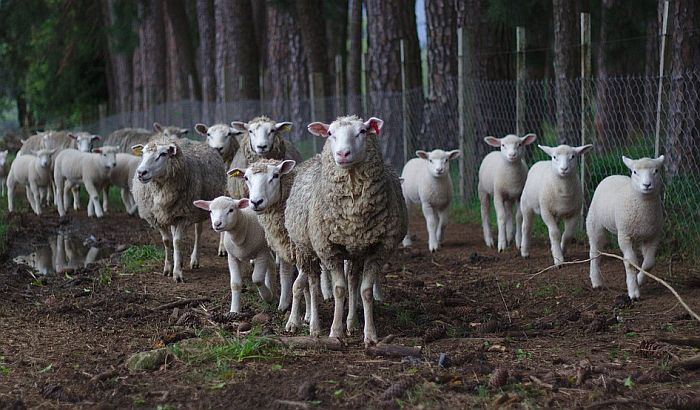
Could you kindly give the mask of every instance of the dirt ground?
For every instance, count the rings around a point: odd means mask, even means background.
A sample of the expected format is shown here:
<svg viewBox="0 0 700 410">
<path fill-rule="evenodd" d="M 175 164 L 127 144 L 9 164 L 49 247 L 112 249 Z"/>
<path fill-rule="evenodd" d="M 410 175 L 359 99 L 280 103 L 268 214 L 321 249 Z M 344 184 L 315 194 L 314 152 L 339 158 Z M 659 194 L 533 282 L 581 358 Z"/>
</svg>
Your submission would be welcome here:
<svg viewBox="0 0 700 410">
<path fill-rule="evenodd" d="M 412 217 L 416 238 L 413 249 L 400 251 L 385 267 L 384 302 L 376 302 L 375 316 L 379 338 L 395 334 L 394 344 L 423 347 L 420 358 L 368 356 L 362 344 L 361 331 L 346 339 L 341 350 L 276 348 L 249 359 L 192 361 L 172 353 L 155 370 L 131 371 L 124 366 L 131 354 L 170 344 L 171 353 L 178 351 L 171 343 L 184 338 L 251 338 L 243 323 L 264 310 L 268 315 L 252 332 L 259 340 L 283 334 L 285 315 L 258 301 L 257 292 L 248 284 L 244 293 L 245 313 L 227 317 L 229 299 L 228 274 L 224 258 L 216 256 L 217 237 L 207 225 L 199 270 L 185 270 L 185 284 L 177 284 L 160 275 L 161 262 L 149 264 L 146 272 L 125 273 L 118 255 L 84 269 L 33 277 L 26 267 L 15 265 L 11 258 L 31 251 L 59 229 L 71 229 L 103 247 L 123 249 L 124 245 L 153 243 L 160 247 L 159 237 L 140 220 L 113 213 L 98 224 L 81 213 L 62 226 L 56 216 L 13 215 L 12 221 L 17 227 L 7 256 L 0 263 L 0 408 L 241 408 L 450 408 L 495 407 L 700 408 L 700 373 L 675 366 L 678 361 L 697 354 L 697 349 L 662 342 L 662 338 L 700 335 L 700 328 L 667 289 L 650 280 L 642 288 L 642 301 L 631 303 L 627 300 L 622 262 L 604 260 L 605 290 L 591 290 L 587 264 L 571 265 L 532 276 L 551 264 L 548 243 L 536 239 L 530 259 L 521 259 L 513 247 L 501 255 L 484 246 L 479 226 L 452 224 L 447 230 L 445 247 L 435 255 L 428 254 L 422 217 Z M 653 271 L 666 278 L 695 311 L 700 311 L 700 281 L 696 267 L 678 257 L 664 257 Z M 157 309 L 161 305 L 181 299 L 205 298 L 209 300 L 173 309 Z M 588 257 L 585 244 L 574 244 L 567 259 L 582 260 Z M 332 300 L 322 305 L 321 320 L 327 333 L 332 316 Z"/>
</svg>

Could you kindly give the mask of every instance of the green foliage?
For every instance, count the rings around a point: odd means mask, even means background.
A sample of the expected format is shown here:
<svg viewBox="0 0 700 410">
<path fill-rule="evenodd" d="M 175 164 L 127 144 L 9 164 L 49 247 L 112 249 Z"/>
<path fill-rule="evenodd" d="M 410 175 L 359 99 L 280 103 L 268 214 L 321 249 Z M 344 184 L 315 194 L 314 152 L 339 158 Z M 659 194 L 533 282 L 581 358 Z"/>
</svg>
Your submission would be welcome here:
<svg viewBox="0 0 700 410">
<path fill-rule="evenodd" d="M 121 263 L 126 272 L 134 273 L 135 272 L 142 272 L 148 269 L 152 262 L 162 260 L 164 253 L 161 248 L 151 244 L 145 245 L 137 245 L 131 246 L 124 251 L 121 256 Z"/>
</svg>

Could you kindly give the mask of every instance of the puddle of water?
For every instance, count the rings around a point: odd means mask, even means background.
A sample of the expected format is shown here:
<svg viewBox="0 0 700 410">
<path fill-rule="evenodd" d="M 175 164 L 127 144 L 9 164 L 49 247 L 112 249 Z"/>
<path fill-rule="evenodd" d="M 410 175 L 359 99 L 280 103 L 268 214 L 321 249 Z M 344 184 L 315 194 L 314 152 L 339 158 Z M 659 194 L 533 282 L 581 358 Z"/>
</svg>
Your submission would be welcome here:
<svg viewBox="0 0 700 410">
<path fill-rule="evenodd" d="M 84 237 L 75 233 L 59 232 L 49 236 L 46 242 L 35 246 L 34 251 L 28 254 L 15 256 L 12 260 L 17 264 L 24 265 L 43 275 L 58 273 L 70 272 L 87 266 L 111 255 L 114 250 L 101 244 L 94 236 Z"/>
</svg>

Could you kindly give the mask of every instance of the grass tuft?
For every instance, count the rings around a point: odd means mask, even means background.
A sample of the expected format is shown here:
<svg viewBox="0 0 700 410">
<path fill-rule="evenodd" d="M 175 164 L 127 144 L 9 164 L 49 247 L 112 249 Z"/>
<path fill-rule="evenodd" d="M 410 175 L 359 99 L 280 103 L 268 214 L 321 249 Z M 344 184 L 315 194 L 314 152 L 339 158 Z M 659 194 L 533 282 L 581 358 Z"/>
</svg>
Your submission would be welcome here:
<svg viewBox="0 0 700 410">
<path fill-rule="evenodd" d="M 131 246 L 124 251 L 121 256 L 121 263 L 127 273 L 138 273 L 147 271 L 154 262 L 162 260 L 164 256 L 164 252 L 162 248 L 156 246 L 151 244 L 145 245 L 135 245 Z"/>
</svg>

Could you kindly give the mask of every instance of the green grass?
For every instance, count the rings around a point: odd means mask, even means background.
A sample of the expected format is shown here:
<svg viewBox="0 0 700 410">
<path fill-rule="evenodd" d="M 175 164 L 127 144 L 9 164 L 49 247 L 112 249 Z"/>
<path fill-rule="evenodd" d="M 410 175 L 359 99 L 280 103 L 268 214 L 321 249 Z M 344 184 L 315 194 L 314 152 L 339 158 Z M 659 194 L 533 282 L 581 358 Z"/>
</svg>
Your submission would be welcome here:
<svg viewBox="0 0 700 410">
<path fill-rule="evenodd" d="M 121 256 L 121 264 L 127 273 L 138 273 L 147 271 L 155 262 L 161 261 L 164 257 L 164 252 L 162 248 L 158 246 L 150 244 L 145 245 L 135 245 L 131 246 L 124 251 Z"/>
</svg>

